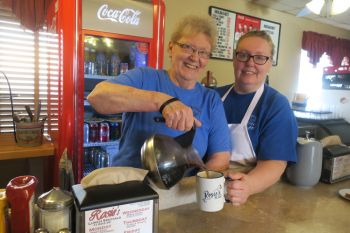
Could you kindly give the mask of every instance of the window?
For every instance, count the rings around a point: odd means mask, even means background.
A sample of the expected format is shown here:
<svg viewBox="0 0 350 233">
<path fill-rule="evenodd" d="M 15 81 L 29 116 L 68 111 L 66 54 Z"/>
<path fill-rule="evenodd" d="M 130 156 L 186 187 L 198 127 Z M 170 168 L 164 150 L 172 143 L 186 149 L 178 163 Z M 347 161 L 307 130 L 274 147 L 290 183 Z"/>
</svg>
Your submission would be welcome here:
<svg viewBox="0 0 350 233">
<path fill-rule="evenodd" d="M 25 105 L 29 105 L 33 112 L 35 104 L 40 100 L 42 104 L 40 118 L 47 117 L 50 113 L 50 122 L 46 121 L 45 131 L 57 129 L 58 96 L 59 66 L 58 37 L 57 34 L 49 33 L 45 32 L 45 29 L 39 32 L 33 32 L 23 28 L 9 10 L 0 7 L 0 105 L 0 133 L 9 132 L 13 132 L 13 125 L 9 91 L 8 86 L 3 74 L 7 76 L 12 90 L 14 111 L 21 118 L 27 117 L 28 115 L 25 109 Z M 48 102 L 50 103 L 48 109 Z"/>
<path fill-rule="evenodd" d="M 301 49 L 300 67 L 299 72 L 298 93 L 302 93 L 307 95 L 308 99 L 307 108 L 315 110 L 322 110 L 320 104 L 319 100 L 322 93 L 322 82 L 323 68 L 332 65 L 328 55 L 323 54 L 315 68 L 309 61 L 309 57 L 307 55 L 307 51 Z"/>
</svg>

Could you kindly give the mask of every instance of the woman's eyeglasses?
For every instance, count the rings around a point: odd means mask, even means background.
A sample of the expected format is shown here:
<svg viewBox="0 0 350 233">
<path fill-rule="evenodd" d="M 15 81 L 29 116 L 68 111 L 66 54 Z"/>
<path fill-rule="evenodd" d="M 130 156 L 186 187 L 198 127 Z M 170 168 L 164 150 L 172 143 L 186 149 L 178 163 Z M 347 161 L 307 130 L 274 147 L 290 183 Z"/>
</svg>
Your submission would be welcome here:
<svg viewBox="0 0 350 233">
<path fill-rule="evenodd" d="M 188 44 L 176 42 L 173 42 L 177 45 L 186 53 L 191 54 L 198 53 L 198 56 L 203 59 L 209 59 L 211 55 L 211 53 L 205 50 L 200 50 Z"/>
<path fill-rule="evenodd" d="M 264 65 L 270 58 L 270 57 L 262 55 L 251 55 L 247 53 L 243 52 L 236 52 L 236 59 L 239 61 L 243 62 L 247 62 L 251 59 L 249 58 L 253 58 L 254 63 L 258 65 Z"/>
</svg>

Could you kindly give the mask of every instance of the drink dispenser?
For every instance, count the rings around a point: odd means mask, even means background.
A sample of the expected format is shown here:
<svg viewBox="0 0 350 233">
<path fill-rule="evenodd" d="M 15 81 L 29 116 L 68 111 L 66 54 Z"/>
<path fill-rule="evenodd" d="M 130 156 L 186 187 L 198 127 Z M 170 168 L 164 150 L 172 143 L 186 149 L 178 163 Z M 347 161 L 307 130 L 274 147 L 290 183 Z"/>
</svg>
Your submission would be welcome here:
<svg viewBox="0 0 350 233">
<path fill-rule="evenodd" d="M 314 139 L 309 137 L 310 132 L 308 130 L 306 133 L 306 138 L 298 138 L 297 143 L 297 163 L 289 166 L 286 170 L 287 179 L 293 184 L 299 186 L 307 187 L 311 187 L 315 185 L 319 182 L 321 174 L 322 166 L 322 144 Z"/>
<path fill-rule="evenodd" d="M 71 211 L 73 203 L 73 199 L 72 195 L 68 192 L 64 191 L 57 187 L 55 187 L 51 190 L 41 195 L 38 199 L 37 204 L 39 208 L 39 223 L 41 228 L 45 228 L 50 232 L 57 232 L 61 230 L 66 228 L 72 231 L 71 224 Z"/>
</svg>

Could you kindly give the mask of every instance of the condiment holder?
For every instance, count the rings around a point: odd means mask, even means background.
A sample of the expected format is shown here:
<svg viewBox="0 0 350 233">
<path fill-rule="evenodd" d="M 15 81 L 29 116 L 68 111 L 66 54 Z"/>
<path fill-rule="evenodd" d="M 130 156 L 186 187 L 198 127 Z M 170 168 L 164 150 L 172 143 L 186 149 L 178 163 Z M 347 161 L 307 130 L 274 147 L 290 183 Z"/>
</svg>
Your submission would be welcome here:
<svg viewBox="0 0 350 233">
<path fill-rule="evenodd" d="M 66 228 L 71 230 L 71 214 L 72 210 L 73 202 L 74 201 L 72 196 L 69 192 L 62 190 L 55 186 L 52 190 L 43 194 L 38 198 L 37 205 L 39 209 L 39 224 L 41 228 L 45 228 L 50 232 L 57 232 L 62 229 Z"/>
</svg>

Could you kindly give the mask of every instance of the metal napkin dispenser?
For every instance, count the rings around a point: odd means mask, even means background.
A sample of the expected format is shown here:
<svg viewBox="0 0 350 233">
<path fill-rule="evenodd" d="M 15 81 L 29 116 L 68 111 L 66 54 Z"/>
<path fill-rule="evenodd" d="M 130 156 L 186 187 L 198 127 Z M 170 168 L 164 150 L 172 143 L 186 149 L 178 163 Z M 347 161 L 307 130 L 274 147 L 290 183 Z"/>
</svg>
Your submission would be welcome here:
<svg viewBox="0 0 350 233">
<path fill-rule="evenodd" d="M 154 190 L 142 181 L 128 181 L 123 183 L 117 184 L 100 185 L 89 187 L 85 189 L 79 184 L 72 186 L 73 195 L 75 199 L 76 215 L 76 232 L 83 233 L 91 232 L 98 233 L 110 232 L 108 233 L 133 232 L 158 233 L 158 227 L 159 196 Z"/>
<path fill-rule="evenodd" d="M 322 168 L 321 181 L 328 183 L 333 183 L 344 180 L 350 178 L 350 148 L 345 145 L 333 145 L 324 147 L 323 152 L 323 161 Z"/>
</svg>

